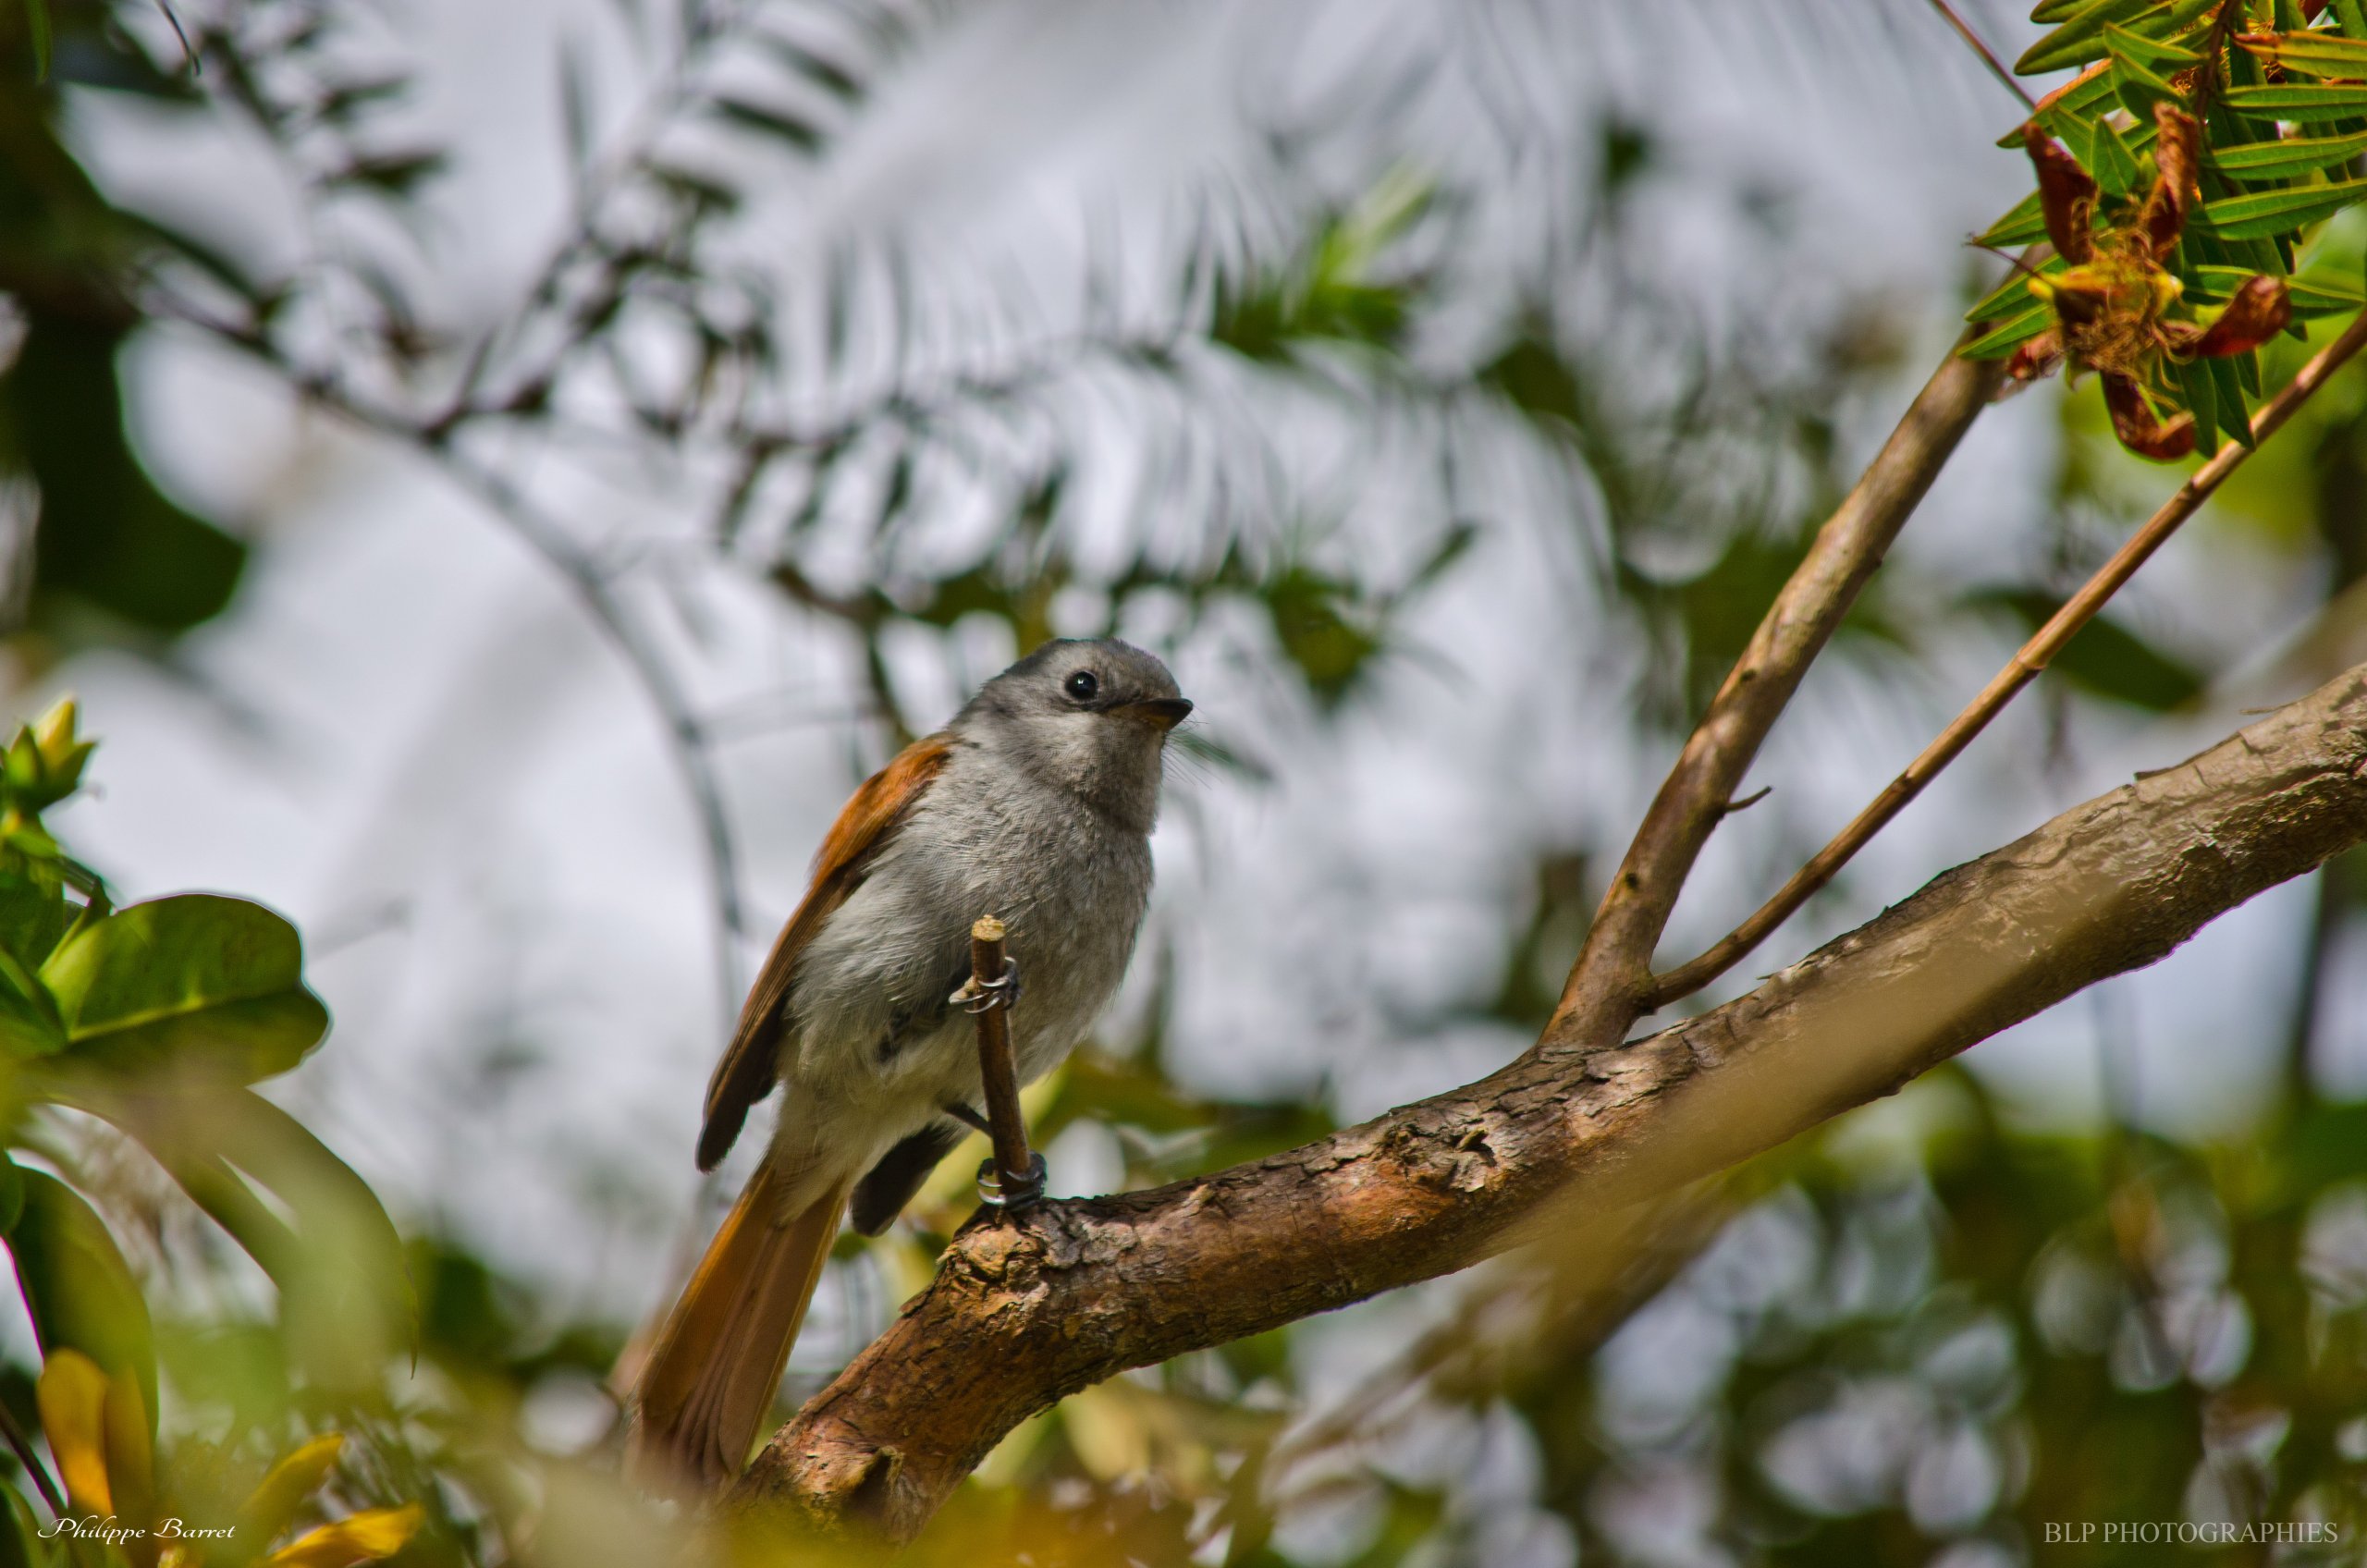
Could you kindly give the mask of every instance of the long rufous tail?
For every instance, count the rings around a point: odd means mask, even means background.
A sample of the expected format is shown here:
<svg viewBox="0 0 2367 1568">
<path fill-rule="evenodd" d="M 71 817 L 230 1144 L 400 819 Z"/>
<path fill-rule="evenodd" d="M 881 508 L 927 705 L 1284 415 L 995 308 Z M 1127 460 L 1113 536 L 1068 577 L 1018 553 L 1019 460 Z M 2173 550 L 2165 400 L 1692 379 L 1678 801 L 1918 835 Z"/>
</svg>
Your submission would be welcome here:
<svg viewBox="0 0 2367 1568">
<path fill-rule="evenodd" d="M 641 1483 L 669 1493 L 714 1494 L 735 1479 L 746 1462 L 767 1415 L 840 1225 L 848 1190 L 837 1186 L 799 1214 L 783 1217 L 779 1199 L 785 1186 L 767 1162 L 754 1174 L 714 1238 L 661 1329 L 636 1380 L 632 1430 L 628 1441 L 627 1468 Z"/>
</svg>

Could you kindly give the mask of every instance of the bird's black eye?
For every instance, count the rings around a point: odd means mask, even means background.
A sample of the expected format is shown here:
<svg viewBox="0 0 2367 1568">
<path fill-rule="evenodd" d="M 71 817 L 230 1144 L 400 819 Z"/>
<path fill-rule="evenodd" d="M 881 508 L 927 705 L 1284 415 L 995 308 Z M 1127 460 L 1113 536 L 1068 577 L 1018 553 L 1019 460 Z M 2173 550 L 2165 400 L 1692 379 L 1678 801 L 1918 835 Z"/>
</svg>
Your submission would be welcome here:
<svg viewBox="0 0 2367 1568">
<path fill-rule="evenodd" d="M 1098 689 L 1098 680 L 1092 671 L 1079 668 L 1069 676 L 1064 683 L 1064 691 L 1069 697 L 1079 702 L 1090 701 L 1097 693 Z"/>
</svg>

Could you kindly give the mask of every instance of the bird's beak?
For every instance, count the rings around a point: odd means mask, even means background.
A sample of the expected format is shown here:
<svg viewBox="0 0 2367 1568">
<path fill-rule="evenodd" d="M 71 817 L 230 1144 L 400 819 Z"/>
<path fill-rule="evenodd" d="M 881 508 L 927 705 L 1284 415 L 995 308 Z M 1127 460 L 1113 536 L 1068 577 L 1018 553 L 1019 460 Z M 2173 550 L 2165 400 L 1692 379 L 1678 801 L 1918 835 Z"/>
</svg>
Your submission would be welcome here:
<svg viewBox="0 0 2367 1568">
<path fill-rule="evenodd" d="M 1195 704 L 1185 698 L 1140 699 L 1117 705 L 1112 711 L 1151 725 L 1162 731 L 1171 730 L 1191 714 Z"/>
</svg>

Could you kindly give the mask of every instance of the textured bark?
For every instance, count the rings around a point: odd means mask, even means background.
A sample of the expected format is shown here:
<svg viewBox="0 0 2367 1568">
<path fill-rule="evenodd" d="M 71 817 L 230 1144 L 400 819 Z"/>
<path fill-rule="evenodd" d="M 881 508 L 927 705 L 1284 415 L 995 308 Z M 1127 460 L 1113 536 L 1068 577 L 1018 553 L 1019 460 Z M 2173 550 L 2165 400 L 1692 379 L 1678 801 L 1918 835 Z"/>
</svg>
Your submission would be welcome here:
<svg viewBox="0 0 2367 1568">
<path fill-rule="evenodd" d="M 770 1442 L 734 1495 L 741 1506 L 787 1505 L 827 1521 L 864 1521 L 908 1538 L 1004 1433 L 1062 1396 L 1121 1371 L 1241 1338 L 1473 1263 L 1527 1238 L 1574 1235 L 1606 1213 L 1765 1149 L 2102 979 L 2159 960 L 2211 919 L 2367 837 L 2367 667 L 2361 667 L 2188 762 L 2079 806 L 2012 845 L 1941 876 L 1913 897 L 1722 1009 L 1639 1041 L 1579 1050 L 1556 1035 L 1490 1078 L 1271 1158 L 1147 1192 L 1048 1205 L 1013 1222 L 972 1225 L 954 1240 L 930 1289 Z"/>
</svg>

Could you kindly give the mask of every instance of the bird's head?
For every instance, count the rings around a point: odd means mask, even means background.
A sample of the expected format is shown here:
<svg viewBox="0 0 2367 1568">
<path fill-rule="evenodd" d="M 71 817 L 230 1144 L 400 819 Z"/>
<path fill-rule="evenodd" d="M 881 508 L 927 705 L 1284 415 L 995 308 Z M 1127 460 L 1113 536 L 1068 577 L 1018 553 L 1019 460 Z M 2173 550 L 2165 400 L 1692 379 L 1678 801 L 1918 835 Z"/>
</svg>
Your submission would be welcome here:
<svg viewBox="0 0 2367 1568">
<path fill-rule="evenodd" d="M 1114 638 L 1049 642 L 987 683 L 953 724 L 954 731 L 1081 795 L 1097 808 L 1147 832 L 1156 815 L 1163 747 L 1168 735 L 1194 709 L 1163 663 L 1149 653 Z"/>
</svg>

